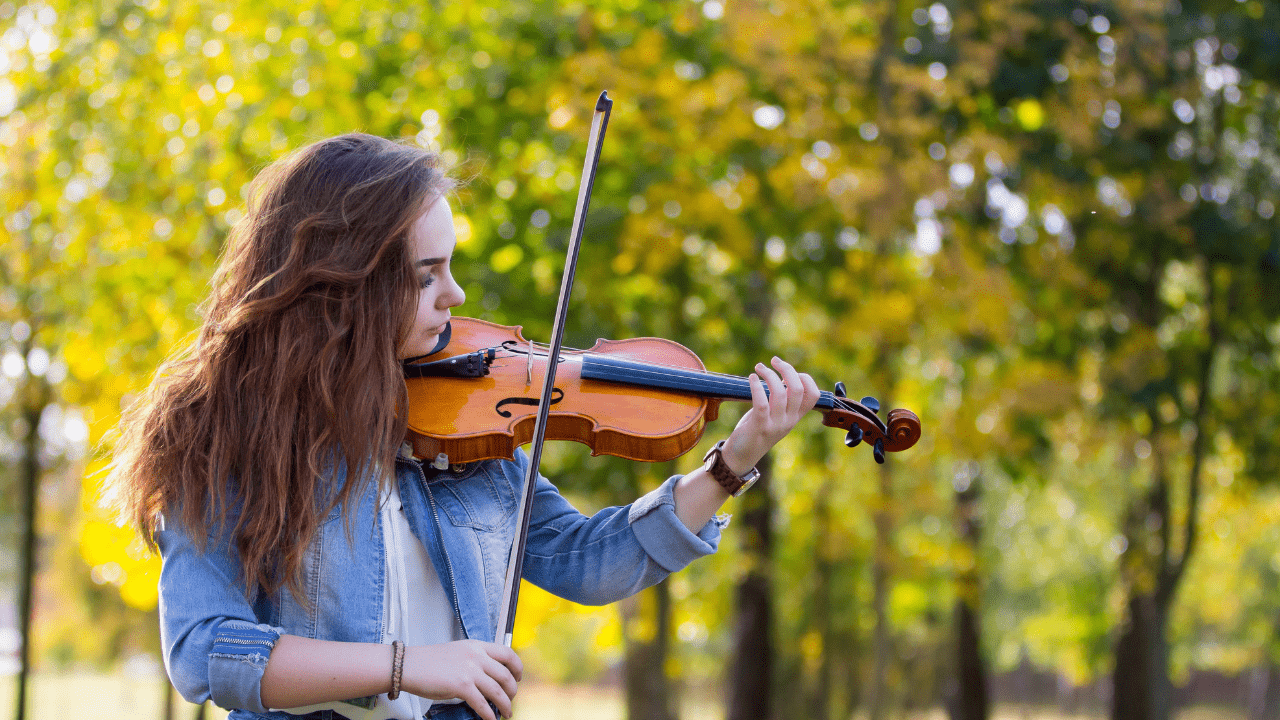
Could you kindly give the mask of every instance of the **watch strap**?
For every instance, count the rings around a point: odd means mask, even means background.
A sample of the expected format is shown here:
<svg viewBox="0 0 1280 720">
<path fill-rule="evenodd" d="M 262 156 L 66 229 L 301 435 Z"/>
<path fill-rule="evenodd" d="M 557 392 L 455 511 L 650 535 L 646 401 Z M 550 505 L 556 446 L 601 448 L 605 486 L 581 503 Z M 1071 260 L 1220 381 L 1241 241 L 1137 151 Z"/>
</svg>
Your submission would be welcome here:
<svg viewBox="0 0 1280 720">
<path fill-rule="evenodd" d="M 759 477 L 759 471 L 753 467 L 748 472 L 741 476 L 735 473 L 724 461 L 722 453 L 722 447 L 726 441 L 721 440 L 707 452 L 704 458 L 704 466 L 710 475 L 732 496 L 740 495 Z"/>
</svg>

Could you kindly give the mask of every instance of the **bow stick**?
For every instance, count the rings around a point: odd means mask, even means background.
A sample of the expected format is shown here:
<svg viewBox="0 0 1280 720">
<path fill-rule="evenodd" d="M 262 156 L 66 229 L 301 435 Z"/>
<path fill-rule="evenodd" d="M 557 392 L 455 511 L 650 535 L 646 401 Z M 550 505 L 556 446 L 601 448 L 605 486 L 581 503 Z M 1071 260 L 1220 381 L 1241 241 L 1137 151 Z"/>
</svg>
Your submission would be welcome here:
<svg viewBox="0 0 1280 720">
<path fill-rule="evenodd" d="M 558 362 L 548 362 L 546 376 L 539 403 L 529 460 L 529 465 L 518 509 L 519 520 L 508 563 L 504 586 L 505 603 L 501 606 L 495 637 L 500 637 L 507 647 L 511 646 L 513 629 L 533 498 Z M 579 191 L 553 327 L 548 358 L 558 358 L 561 350 L 564 323 L 572 287 L 580 243 L 604 136 L 613 102 L 605 91 L 600 94 L 595 109 Z"/>
</svg>

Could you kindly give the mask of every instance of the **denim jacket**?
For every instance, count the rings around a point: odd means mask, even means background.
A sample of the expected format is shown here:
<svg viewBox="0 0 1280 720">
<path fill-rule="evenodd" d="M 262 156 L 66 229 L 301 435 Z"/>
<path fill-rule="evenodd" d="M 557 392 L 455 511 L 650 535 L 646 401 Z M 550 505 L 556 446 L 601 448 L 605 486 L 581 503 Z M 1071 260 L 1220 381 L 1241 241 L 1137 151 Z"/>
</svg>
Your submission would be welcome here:
<svg viewBox="0 0 1280 720">
<path fill-rule="evenodd" d="M 247 597 L 237 554 L 227 537 L 212 536 L 201 553 L 183 529 L 170 524 L 156 533 L 162 561 L 159 610 L 164 658 L 170 679 L 186 700 L 199 703 L 211 698 L 219 706 L 233 710 L 231 720 L 292 717 L 263 707 L 260 691 L 261 679 L 276 638 L 283 634 L 347 642 L 384 643 L 385 553 L 375 483 L 369 483 L 350 506 L 352 532 L 346 531 L 340 507 L 324 520 L 308 550 L 302 573 L 306 604 L 299 604 L 287 590 Z M 678 475 L 626 507 L 609 507 L 588 518 L 575 510 L 550 481 L 538 476 L 522 577 L 554 594 L 582 604 L 603 605 L 629 596 L 716 550 L 725 518 L 712 519 L 695 536 L 675 516 L 672 490 Z M 494 641 L 508 555 L 516 529 L 516 511 L 529 462 L 522 450 L 513 461 L 486 460 L 439 474 L 413 460 L 397 459 L 395 474 L 409 526 L 428 552 L 467 638 Z M 369 707 L 376 698 L 351 699 L 351 704 Z"/>
</svg>

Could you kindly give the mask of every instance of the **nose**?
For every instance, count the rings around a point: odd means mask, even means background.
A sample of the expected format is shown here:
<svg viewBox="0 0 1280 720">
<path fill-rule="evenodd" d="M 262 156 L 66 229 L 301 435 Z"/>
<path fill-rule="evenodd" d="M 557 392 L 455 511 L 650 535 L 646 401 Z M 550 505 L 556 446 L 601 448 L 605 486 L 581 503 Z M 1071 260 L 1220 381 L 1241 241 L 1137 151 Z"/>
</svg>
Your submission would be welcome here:
<svg viewBox="0 0 1280 720">
<path fill-rule="evenodd" d="M 462 305 L 466 300 L 465 292 L 455 280 L 450 272 L 446 277 L 447 286 L 443 290 L 438 297 L 440 309 L 446 309 L 456 307 Z"/>
</svg>

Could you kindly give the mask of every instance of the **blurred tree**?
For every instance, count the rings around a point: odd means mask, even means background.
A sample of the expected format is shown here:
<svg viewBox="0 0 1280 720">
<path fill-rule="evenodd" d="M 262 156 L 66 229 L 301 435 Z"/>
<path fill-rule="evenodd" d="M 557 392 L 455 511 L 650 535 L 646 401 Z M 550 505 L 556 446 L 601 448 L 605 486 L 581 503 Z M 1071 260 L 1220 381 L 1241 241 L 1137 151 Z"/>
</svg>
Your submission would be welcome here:
<svg viewBox="0 0 1280 720">
<path fill-rule="evenodd" d="M 1022 219 L 1002 226 L 996 257 L 1043 295 L 1071 293 L 1078 306 L 1026 343 L 1031 354 L 1060 359 L 1084 374 L 1085 395 L 1099 426 L 1111 426 L 1121 464 L 1115 470 L 1126 481 L 1119 566 L 1126 608 L 1115 646 L 1113 718 L 1165 719 L 1171 712 L 1168 633 L 1169 611 L 1199 539 L 1203 469 L 1214 437 L 1249 443 L 1250 455 L 1267 464 L 1275 455 L 1274 434 L 1263 441 L 1248 423 L 1234 422 L 1220 411 L 1225 386 L 1274 373 L 1274 360 L 1250 369 L 1228 360 L 1241 352 L 1274 356 L 1275 340 L 1266 336 L 1276 320 L 1277 240 L 1273 224 L 1275 175 L 1273 32 L 1252 21 L 1276 11 L 1260 3 L 1175 4 L 1122 4 L 1097 10 L 1071 3 L 1041 5 L 1046 32 L 1030 34 L 1037 42 L 1007 56 L 1005 77 L 993 86 L 993 103 L 1026 133 L 1020 145 L 1018 173 L 987 183 L 987 205 L 1006 220 L 1014 210 Z M 1057 236 L 1057 245 L 1039 242 L 1018 192 L 1028 192 L 1040 204 L 1044 231 Z M 1268 406 L 1276 398 L 1263 391 L 1252 401 Z M 1076 270 L 1062 268 L 1064 255 Z"/>
<path fill-rule="evenodd" d="M 40 181 L 39 147 L 47 140 L 45 129 L 33 124 L 12 125 L 12 162 L 2 176 L 8 186 L 0 210 L 12 242 L 4 243 L 0 271 L 0 288 L 4 292 L 0 317 L 0 339 L 3 349 L 4 376 L 0 390 L 13 418 L 7 430 L 17 443 L 7 455 L 15 459 L 16 471 L 11 476 L 22 505 L 18 516 L 21 529 L 16 580 L 18 588 L 19 658 L 15 712 L 19 720 L 26 714 L 28 681 L 34 660 L 32 631 L 35 612 L 35 576 L 41 563 L 40 499 L 45 472 L 56 467 L 69 448 L 57 396 L 58 386 L 65 375 L 65 366 L 55 360 L 61 340 L 57 333 L 70 308 L 76 308 L 77 291 L 60 292 L 59 248 L 50 224 Z"/>
<path fill-rule="evenodd" d="M 980 477 L 971 465 L 963 464 L 956 471 L 956 533 L 965 550 L 968 562 L 957 564 L 967 568 L 958 573 L 954 619 L 957 650 L 955 656 L 955 695 L 951 700 L 951 720 L 984 720 L 989 716 L 990 700 L 987 660 L 981 650 L 981 583 L 983 575 L 978 562 L 981 527 L 980 523 L 981 513 L 977 505 L 981 490 Z"/>
</svg>

